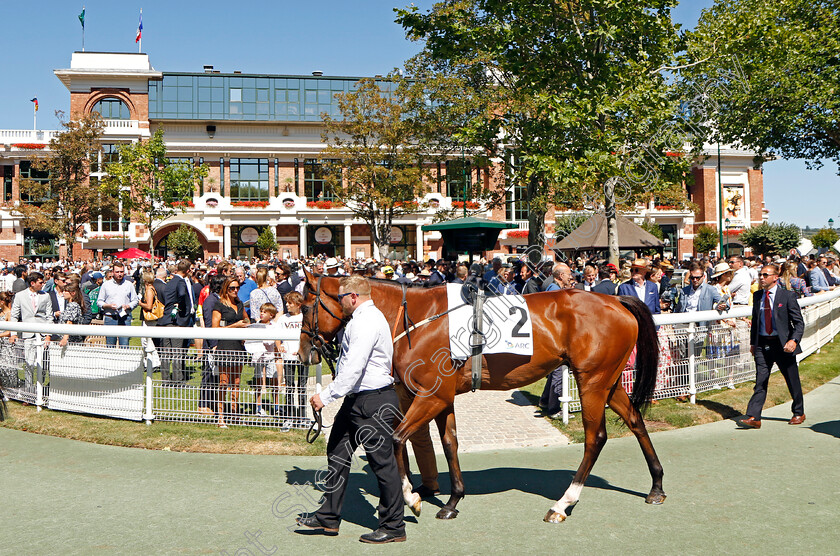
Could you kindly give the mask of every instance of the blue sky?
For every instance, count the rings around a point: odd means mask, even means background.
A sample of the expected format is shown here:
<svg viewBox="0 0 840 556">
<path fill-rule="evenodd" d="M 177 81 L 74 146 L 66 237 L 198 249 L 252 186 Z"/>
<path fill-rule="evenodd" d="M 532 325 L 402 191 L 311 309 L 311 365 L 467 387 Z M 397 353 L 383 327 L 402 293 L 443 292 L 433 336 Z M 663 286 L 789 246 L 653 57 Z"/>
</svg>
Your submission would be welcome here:
<svg viewBox="0 0 840 556">
<path fill-rule="evenodd" d="M 408 42 L 394 20 L 393 7 L 409 4 L 403 0 L 365 0 L 354 2 L 330 0 L 287 1 L 245 0 L 234 2 L 216 0 L 140 1 L 86 0 L 86 51 L 138 51 L 134 40 L 141 6 L 143 10 L 143 51 L 149 54 L 152 65 L 159 71 L 201 71 L 204 64 L 213 64 L 217 70 L 262 73 L 307 74 L 319 69 L 327 75 L 364 76 L 387 73 L 419 50 L 420 44 Z M 0 37 L 0 52 L 4 53 L 3 85 L 0 89 L 0 129 L 31 129 L 33 122 L 31 97 L 39 97 L 38 128 L 57 129 L 54 111 L 69 109 L 69 94 L 51 70 L 69 67 L 71 52 L 81 49 L 81 26 L 77 18 L 83 4 L 65 0 L 42 0 L 38 2 L 1 2 L 4 27 Z M 829 164 L 820 171 L 808 171 L 802 161 L 774 161 L 764 167 L 765 200 L 772 222 L 792 222 L 802 226 L 821 227 L 832 217 L 840 225 L 837 166 Z M 674 12 L 674 19 L 688 28 L 694 27 L 702 9 L 713 3 L 706 0 L 686 0 Z M 414 0 L 414 4 L 425 10 L 434 3 L 429 0 Z"/>
</svg>

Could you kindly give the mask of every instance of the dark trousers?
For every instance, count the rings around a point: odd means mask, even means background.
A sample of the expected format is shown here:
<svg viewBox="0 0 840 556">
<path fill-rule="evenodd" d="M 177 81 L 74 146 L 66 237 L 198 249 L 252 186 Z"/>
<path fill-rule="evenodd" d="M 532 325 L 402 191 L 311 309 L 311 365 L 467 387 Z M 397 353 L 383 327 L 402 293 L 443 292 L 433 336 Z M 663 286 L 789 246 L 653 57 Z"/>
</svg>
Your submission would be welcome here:
<svg viewBox="0 0 840 556">
<path fill-rule="evenodd" d="M 554 415 L 560 412 L 562 408 L 559 398 L 562 396 L 563 386 L 563 382 L 566 378 L 568 371 L 568 366 L 564 364 L 547 376 L 546 384 L 540 399 L 540 405 L 546 407 L 546 413 L 549 415 Z"/>
<path fill-rule="evenodd" d="M 334 420 L 327 446 L 327 454 L 329 469 L 324 486 L 325 501 L 315 516 L 325 527 L 338 528 L 341 521 L 341 511 L 346 490 L 352 456 L 357 446 L 362 443 L 367 455 L 368 462 L 377 479 L 380 491 L 379 512 L 379 528 L 389 532 L 404 533 L 404 505 L 399 474 L 393 450 L 392 424 L 399 407 L 398 396 L 392 388 L 382 391 L 374 391 L 346 397 Z"/>
<path fill-rule="evenodd" d="M 748 404 L 746 415 L 760 420 L 763 406 L 766 399 L 768 381 L 773 364 L 777 365 L 785 380 L 789 391 L 792 397 L 792 413 L 796 416 L 804 414 L 804 408 L 803 397 L 795 354 L 785 353 L 778 337 L 759 337 L 758 343 L 755 347 L 756 381 L 753 395 Z"/>
<path fill-rule="evenodd" d="M 187 378 L 185 371 L 185 365 L 186 349 L 189 348 L 190 340 L 166 337 L 162 339 L 161 364 L 161 379 L 165 382 L 185 382 Z M 168 326 L 176 327 L 176 324 L 165 325 Z"/>
<path fill-rule="evenodd" d="M 306 386 L 308 378 L 308 367 L 296 360 L 286 359 L 283 363 L 285 387 L 285 405 L 283 415 L 288 418 L 302 420 L 306 418 Z"/>
<path fill-rule="evenodd" d="M 207 357 L 205 356 L 202 366 L 200 392 L 198 407 L 205 407 L 216 411 L 218 408 L 218 391 L 219 377 L 213 374 L 211 366 L 207 361 Z"/>
</svg>

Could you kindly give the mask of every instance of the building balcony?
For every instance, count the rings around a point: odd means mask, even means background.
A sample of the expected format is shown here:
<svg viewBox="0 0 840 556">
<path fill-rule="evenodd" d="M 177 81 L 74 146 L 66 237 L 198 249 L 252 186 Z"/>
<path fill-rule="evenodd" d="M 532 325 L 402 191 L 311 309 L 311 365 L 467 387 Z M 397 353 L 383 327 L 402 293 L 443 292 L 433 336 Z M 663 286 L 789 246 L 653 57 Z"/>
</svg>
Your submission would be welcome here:
<svg viewBox="0 0 840 556">
<path fill-rule="evenodd" d="M 0 130 L 0 143 L 8 146 L 13 150 L 39 150 L 44 148 L 53 138 L 57 136 L 60 132 L 56 130 Z"/>
</svg>

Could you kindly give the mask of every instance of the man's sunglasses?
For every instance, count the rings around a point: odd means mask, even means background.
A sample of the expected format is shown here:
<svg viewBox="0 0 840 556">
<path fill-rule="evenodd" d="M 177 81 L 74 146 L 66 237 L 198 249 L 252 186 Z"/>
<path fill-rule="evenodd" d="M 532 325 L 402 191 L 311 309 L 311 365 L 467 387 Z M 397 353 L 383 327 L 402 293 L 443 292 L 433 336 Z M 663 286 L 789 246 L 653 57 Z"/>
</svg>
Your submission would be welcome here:
<svg viewBox="0 0 840 556">
<path fill-rule="evenodd" d="M 769 273 L 762 273 L 758 275 L 763 278 L 769 278 L 767 277 L 775 276 L 775 274 Z"/>
<path fill-rule="evenodd" d="M 350 292 L 349 293 L 339 294 L 337 297 L 338 301 L 341 302 L 344 297 L 352 295 L 357 295 L 356 293 Z"/>
</svg>

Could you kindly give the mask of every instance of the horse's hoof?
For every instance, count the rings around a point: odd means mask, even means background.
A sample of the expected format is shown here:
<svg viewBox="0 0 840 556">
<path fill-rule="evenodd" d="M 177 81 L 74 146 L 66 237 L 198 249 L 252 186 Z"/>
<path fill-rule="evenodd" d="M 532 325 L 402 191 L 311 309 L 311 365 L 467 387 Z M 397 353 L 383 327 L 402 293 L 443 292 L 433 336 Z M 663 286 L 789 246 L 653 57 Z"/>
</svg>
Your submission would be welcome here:
<svg viewBox="0 0 840 556">
<path fill-rule="evenodd" d="M 650 493 L 647 497 L 645 501 L 647 504 L 658 505 L 664 504 L 663 503 L 666 498 L 666 495 L 663 493 Z"/>
<path fill-rule="evenodd" d="M 564 521 L 568 517 L 563 514 L 553 510 L 549 510 L 544 518 L 544 522 L 551 523 L 560 523 Z"/>
<path fill-rule="evenodd" d="M 421 513 L 422 505 L 422 498 L 418 494 L 414 493 L 414 497 L 413 502 L 409 503 L 409 507 L 411 510 L 414 516 L 419 517 Z"/>
<path fill-rule="evenodd" d="M 436 517 L 438 519 L 447 520 L 456 518 L 459 513 L 457 509 L 453 509 L 444 507 L 437 512 Z"/>
</svg>

